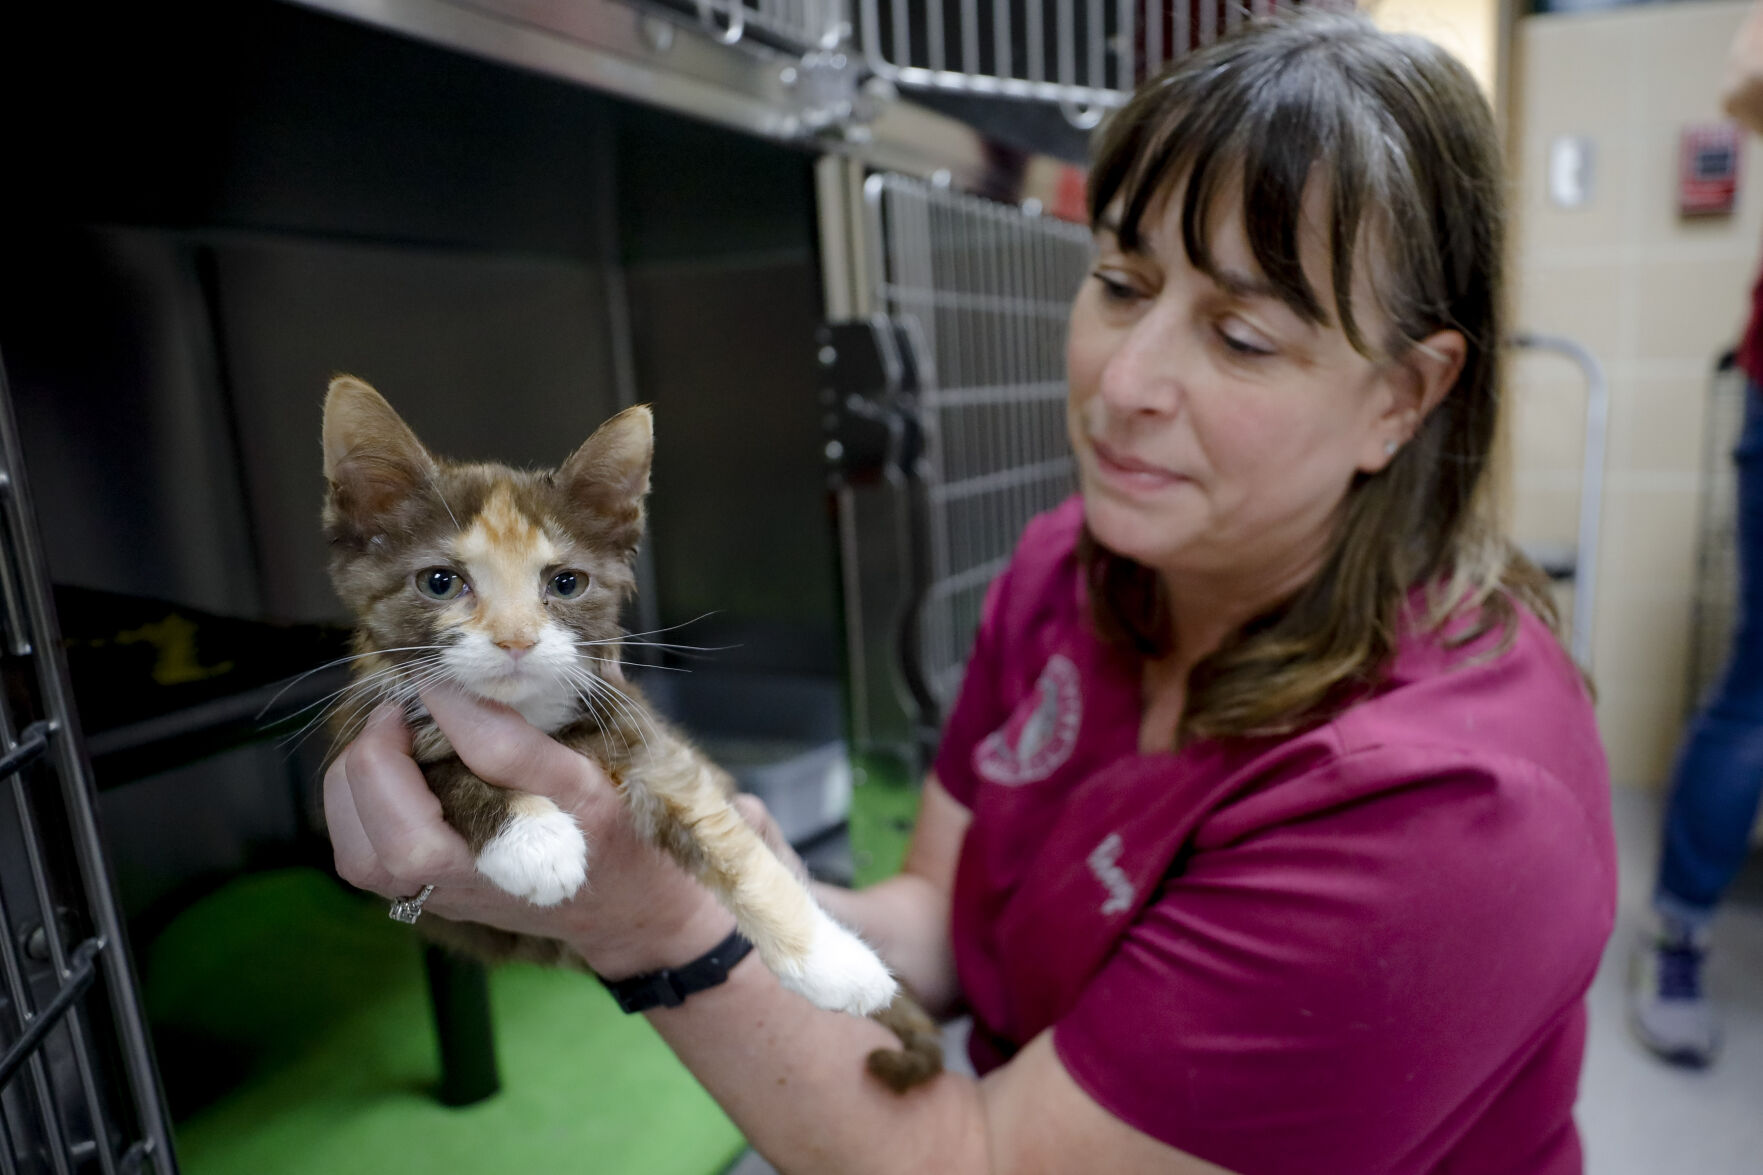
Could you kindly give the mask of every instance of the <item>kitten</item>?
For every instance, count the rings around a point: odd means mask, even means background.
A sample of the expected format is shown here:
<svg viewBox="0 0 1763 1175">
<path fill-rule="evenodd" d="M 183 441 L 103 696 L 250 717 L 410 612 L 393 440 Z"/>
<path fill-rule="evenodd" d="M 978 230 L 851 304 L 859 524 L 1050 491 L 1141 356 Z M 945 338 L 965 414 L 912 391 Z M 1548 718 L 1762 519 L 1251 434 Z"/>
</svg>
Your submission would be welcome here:
<svg viewBox="0 0 1763 1175">
<path fill-rule="evenodd" d="M 716 894 L 779 980 L 820 1007 L 876 1017 L 902 1037 L 906 1053 L 878 1051 L 869 1068 L 897 1089 L 927 1078 L 941 1068 L 933 1024 L 898 994 L 897 984 L 869 948 L 817 906 L 802 881 L 775 857 L 729 803 L 733 781 L 654 714 L 636 689 L 603 673 L 618 657 L 620 607 L 635 588 L 632 562 L 643 528 L 652 451 L 652 416 L 640 405 L 609 419 L 557 471 L 519 471 L 492 464 L 454 464 L 432 456 L 380 395 L 358 379 L 339 377 L 331 382 L 324 409 L 325 525 L 333 583 L 356 617 L 354 681 L 346 710 L 360 718 L 383 698 L 401 701 L 412 721 L 415 754 L 447 820 L 471 845 L 480 872 L 501 889 L 545 907 L 570 898 L 587 879 L 588 847 L 573 819 L 547 799 L 489 785 L 471 774 L 421 706 L 418 689 L 443 680 L 510 707 L 560 741 L 601 763 L 629 806 L 640 834 L 668 852 Z M 431 917 L 419 923 L 434 939 L 479 957 L 580 965 L 561 942 Z"/>
</svg>

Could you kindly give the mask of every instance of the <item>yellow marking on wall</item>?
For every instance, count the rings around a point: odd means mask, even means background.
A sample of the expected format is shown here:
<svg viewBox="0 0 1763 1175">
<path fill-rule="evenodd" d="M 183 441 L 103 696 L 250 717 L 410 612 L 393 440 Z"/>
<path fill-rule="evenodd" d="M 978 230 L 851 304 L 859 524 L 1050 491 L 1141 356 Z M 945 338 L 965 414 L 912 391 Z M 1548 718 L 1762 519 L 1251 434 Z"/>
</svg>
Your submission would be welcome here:
<svg viewBox="0 0 1763 1175">
<path fill-rule="evenodd" d="M 206 665 L 200 663 L 196 645 L 197 624 L 185 617 L 172 613 L 162 620 L 118 633 L 115 640 L 120 644 L 149 643 L 156 651 L 156 661 L 150 676 L 157 685 L 170 686 L 201 681 L 230 672 L 236 663 L 227 661 Z"/>
</svg>

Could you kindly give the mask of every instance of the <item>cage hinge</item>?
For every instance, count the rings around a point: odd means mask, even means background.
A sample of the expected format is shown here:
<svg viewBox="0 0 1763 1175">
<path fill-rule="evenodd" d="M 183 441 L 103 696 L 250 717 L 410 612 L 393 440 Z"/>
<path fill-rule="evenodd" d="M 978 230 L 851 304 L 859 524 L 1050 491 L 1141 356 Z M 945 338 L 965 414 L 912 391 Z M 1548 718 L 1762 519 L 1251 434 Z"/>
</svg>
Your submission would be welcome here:
<svg viewBox="0 0 1763 1175">
<path fill-rule="evenodd" d="M 909 324 L 876 316 L 858 320 L 823 323 L 816 334 L 821 377 L 819 390 L 828 474 L 835 482 L 862 484 L 885 480 L 897 482 L 916 473 L 923 450 L 923 431 L 919 412 L 920 374 L 917 354 Z"/>
</svg>

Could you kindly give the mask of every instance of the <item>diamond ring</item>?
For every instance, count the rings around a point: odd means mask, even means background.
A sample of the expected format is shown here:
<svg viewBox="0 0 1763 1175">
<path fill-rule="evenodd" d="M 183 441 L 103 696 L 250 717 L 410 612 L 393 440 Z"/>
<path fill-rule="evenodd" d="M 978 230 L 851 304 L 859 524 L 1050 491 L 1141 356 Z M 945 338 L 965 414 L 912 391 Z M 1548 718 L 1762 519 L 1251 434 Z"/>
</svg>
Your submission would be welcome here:
<svg viewBox="0 0 1763 1175">
<path fill-rule="evenodd" d="M 426 885 L 414 896 L 392 900 L 388 916 L 393 920 L 407 924 L 415 924 L 422 911 L 423 905 L 435 889 L 434 884 Z"/>
</svg>

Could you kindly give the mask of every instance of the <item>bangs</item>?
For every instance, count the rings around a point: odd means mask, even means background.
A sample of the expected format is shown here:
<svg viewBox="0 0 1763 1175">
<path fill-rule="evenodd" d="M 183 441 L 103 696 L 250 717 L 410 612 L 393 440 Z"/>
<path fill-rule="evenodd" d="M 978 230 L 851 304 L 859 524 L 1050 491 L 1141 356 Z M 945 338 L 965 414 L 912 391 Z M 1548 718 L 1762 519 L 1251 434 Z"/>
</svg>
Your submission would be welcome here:
<svg viewBox="0 0 1763 1175">
<path fill-rule="evenodd" d="M 1380 208 L 1374 177 L 1380 168 L 1367 150 L 1368 129 L 1380 120 L 1370 102 L 1342 100 L 1342 91 L 1354 92 L 1338 61 L 1316 51 L 1314 42 L 1280 53 L 1228 52 L 1240 47 L 1222 43 L 1177 65 L 1167 76 L 1144 87 L 1105 133 L 1088 195 L 1093 228 L 1118 203 L 1118 224 L 1107 222 L 1124 249 L 1138 248 L 1146 214 L 1183 184 L 1179 228 L 1189 262 L 1216 281 L 1220 274 L 1209 247 L 1221 195 L 1240 191 L 1242 222 L 1255 262 L 1281 301 L 1305 322 L 1326 327 L 1339 324 L 1354 349 L 1370 357 L 1374 348 L 1361 332 L 1352 299 L 1353 275 L 1367 208 Z M 1322 244 L 1332 261 L 1327 301 L 1303 272 L 1300 253 L 1305 193 L 1318 184 L 1328 204 Z"/>
</svg>

